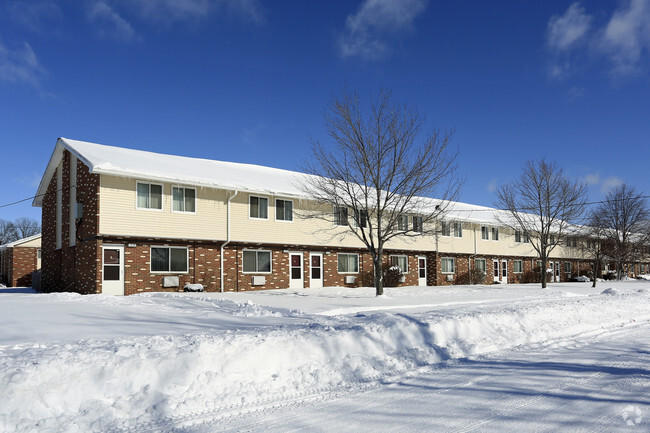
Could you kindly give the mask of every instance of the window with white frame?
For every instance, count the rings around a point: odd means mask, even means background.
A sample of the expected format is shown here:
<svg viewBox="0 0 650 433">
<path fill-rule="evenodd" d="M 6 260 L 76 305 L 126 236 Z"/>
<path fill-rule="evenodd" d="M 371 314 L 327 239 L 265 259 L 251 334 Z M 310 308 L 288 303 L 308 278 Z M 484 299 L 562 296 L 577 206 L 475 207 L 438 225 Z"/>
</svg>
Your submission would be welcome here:
<svg viewBox="0 0 650 433">
<path fill-rule="evenodd" d="M 564 262 L 564 272 L 567 273 L 571 273 L 571 262 Z"/>
<path fill-rule="evenodd" d="M 516 244 L 517 243 L 521 243 L 522 241 L 522 232 L 519 230 L 515 230 L 515 235 L 514 235 Z"/>
<path fill-rule="evenodd" d="M 276 220 L 281 221 L 293 221 L 293 202 L 290 200 L 276 199 L 275 203 L 276 207 Z"/>
<path fill-rule="evenodd" d="M 196 210 L 196 191 L 194 188 L 176 187 L 172 187 L 172 210 L 175 212 L 183 212 L 194 213 Z"/>
<path fill-rule="evenodd" d="M 441 257 L 441 272 L 444 273 L 455 273 L 455 258 L 447 258 L 443 257 L 442 259 Z"/>
<path fill-rule="evenodd" d="M 423 232 L 423 221 L 421 216 L 412 216 L 412 221 L 413 231 L 419 232 Z"/>
<path fill-rule="evenodd" d="M 359 255 L 352 253 L 337 253 L 337 267 L 338 273 L 359 273 Z"/>
<path fill-rule="evenodd" d="M 403 273 L 407 273 L 408 271 L 408 257 L 405 255 L 392 255 L 391 254 L 390 259 L 391 266 L 395 266 L 399 268 Z"/>
<path fill-rule="evenodd" d="M 251 195 L 249 198 L 249 217 L 257 219 L 268 219 L 268 199 L 264 197 L 255 196 Z"/>
<path fill-rule="evenodd" d="M 482 271 L 483 273 L 487 273 L 486 270 L 486 259 L 475 259 L 475 268 L 478 270 Z"/>
<path fill-rule="evenodd" d="M 398 215 L 397 220 L 398 230 L 403 231 L 407 231 L 408 229 L 408 216 L 406 215 Z"/>
<path fill-rule="evenodd" d="M 575 237 L 567 237 L 566 242 L 567 247 L 571 247 L 573 248 L 577 247 L 577 238 Z"/>
<path fill-rule="evenodd" d="M 162 185 L 158 184 L 146 183 L 137 182 L 137 208 L 141 209 L 162 210 Z"/>
<path fill-rule="evenodd" d="M 492 227 L 491 232 L 492 230 L 492 240 L 494 241 L 498 241 L 499 239 L 499 231 L 498 227 Z"/>
<path fill-rule="evenodd" d="M 243 265 L 242 269 L 244 273 L 270 273 L 272 268 L 271 251 L 265 250 L 244 250 L 242 253 Z"/>
<path fill-rule="evenodd" d="M 451 236 L 451 232 L 450 223 L 445 221 L 441 221 L 441 235 L 446 237 Z"/>
<path fill-rule="evenodd" d="M 161 246 L 159 247 L 151 247 L 151 260 L 150 267 L 152 273 L 160 272 L 163 273 L 188 273 L 188 247 L 177 247 Z"/>
<path fill-rule="evenodd" d="M 554 236 L 556 235 L 550 235 L 549 240 L 550 244 L 555 244 L 556 237 Z"/>
<path fill-rule="evenodd" d="M 368 214 L 366 210 L 355 210 L 354 213 L 354 218 L 355 224 L 357 227 L 361 227 L 366 228 L 367 224 Z"/>
<path fill-rule="evenodd" d="M 334 206 L 334 221 L 335 225 L 340 226 L 347 226 L 348 224 L 348 208 L 346 207 L 338 206 Z"/>
<path fill-rule="evenodd" d="M 453 223 L 454 229 L 454 236 L 458 238 L 462 238 L 463 234 L 463 224 L 460 222 L 455 222 Z"/>
<path fill-rule="evenodd" d="M 39 249 L 37 249 L 37 259 L 39 259 L 39 261 L 42 257 L 42 251 L 39 247 Z"/>
<path fill-rule="evenodd" d="M 489 240 L 489 228 L 486 226 L 481 226 L 481 236 L 482 240 Z"/>
<path fill-rule="evenodd" d="M 523 273 L 523 261 L 521 260 L 515 260 L 513 261 L 514 273 Z"/>
<path fill-rule="evenodd" d="M 529 243 L 531 242 L 530 235 L 528 232 L 524 232 L 524 241 L 525 243 Z"/>
</svg>

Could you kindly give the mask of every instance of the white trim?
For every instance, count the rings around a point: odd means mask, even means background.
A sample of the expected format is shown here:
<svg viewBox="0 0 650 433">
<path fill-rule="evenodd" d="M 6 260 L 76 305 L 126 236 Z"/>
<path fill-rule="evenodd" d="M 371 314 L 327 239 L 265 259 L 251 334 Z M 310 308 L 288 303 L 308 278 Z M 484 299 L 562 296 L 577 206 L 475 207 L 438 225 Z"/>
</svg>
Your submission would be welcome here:
<svg viewBox="0 0 650 433">
<path fill-rule="evenodd" d="M 171 185 L 171 213 L 182 214 L 196 215 L 197 211 L 198 203 L 198 195 L 197 188 L 193 187 L 190 187 L 182 185 Z M 194 191 L 194 211 L 187 211 L 183 210 L 183 211 L 174 210 L 174 188 L 178 188 L 183 190 L 183 207 L 185 207 L 185 190 L 190 189 Z"/>
<path fill-rule="evenodd" d="M 140 180 L 136 180 L 135 197 L 135 209 L 138 210 L 151 211 L 158 212 L 162 212 L 164 208 L 164 198 L 165 194 L 164 189 L 164 184 L 146 181 Z M 161 187 L 161 208 L 141 207 L 138 206 L 138 184 L 144 184 L 149 185 L 149 203 L 151 200 L 151 185 L 157 185 Z"/>
<path fill-rule="evenodd" d="M 324 254 L 321 252 L 309 252 L 309 269 L 308 273 L 309 279 L 309 288 L 322 288 L 324 285 Z M 318 267 L 320 270 L 320 279 L 312 279 L 312 257 L 319 256 L 320 258 L 320 266 Z M 313 280 L 319 282 L 319 285 L 317 286 L 313 284 Z"/>
<path fill-rule="evenodd" d="M 347 253 L 337 252 L 337 259 L 336 257 L 337 263 L 337 274 L 345 275 L 352 274 L 359 274 L 360 272 L 360 265 L 359 254 L 357 253 Z M 357 256 L 357 272 L 353 271 L 343 272 L 339 271 L 338 266 L 338 259 L 340 254 L 347 255 L 353 255 Z"/>
<path fill-rule="evenodd" d="M 401 269 L 403 274 L 408 274 L 409 270 L 409 256 L 405 254 L 389 254 L 389 261 L 391 261 L 391 266 L 393 266 L 392 261 L 392 257 L 404 257 L 406 260 L 406 270 Z"/>
<path fill-rule="evenodd" d="M 296 289 L 301 289 L 305 287 L 304 262 L 304 252 L 296 251 L 288 251 L 289 261 L 289 288 Z M 296 255 L 300 257 L 300 279 L 296 279 L 292 278 L 292 272 L 293 266 L 291 262 L 291 256 Z M 292 282 L 297 282 L 300 281 L 300 285 L 292 285 Z"/>
<path fill-rule="evenodd" d="M 487 259 L 483 258 L 474 258 L 474 269 L 476 269 L 480 270 L 486 274 L 487 276 Z M 476 263 L 480 261 L 482 261 L 484 265 L 484 269 L 481 269 L 476 266 Z"/>
<path fill-rule="evenodd" d="M 524 264 L 523 260 L 518 259 L 514 259 L 516 260 L 513 260 L 513 273 L 515 274 L 519 274 L 524 272 Z M 515 266 L 518 262 L 521 266 L 521 270 L 519 271 L 516 270 L 516 266 Z"/>
<path fill-rule="evenodd" d="M 278 222 L 285 223 L 293 223 L 295 219 L 294 218 L 294 204 L 293 200 L 289 199 L 281 198 L 275 198 L 274 201 L 274 220 Z M 291 220 L 281 219 L 281 220 L 277 218 L 277 203 L 278 201 L 289 202 L 291 202 Z"/>
<path fill-rule="evenodd" d="M 242 274 L 273 274 L 273 254 L 272 250 L 258 249 L 252 249 L 248 248 L 246 249 L 242 249 Z M 270 271 L 244 271 L 244 260 L 243 256 L 244 252 L 252 252 L 268 252 L 270 256 L 269 265 Z M 257 258 L 256 256 L 256 268 L 258 267 Z"/>
<path fill-rule="evenodd" d="M 150 274 L 189 274 L 189 246 L 180 246 L 158 245 L 150 245 L 149 257 L 150 265 Z M 152 258 L 152 249 L 155 248 L 179 249 L 183 249 L 187 251 L 186 258 L 186 271 L 156 271 L 152 270 L 153 259 Z M 169 256 L 168 268 L 171 268 L 171 252 Z"/>
<path fill-rule="evenodd" d="M 441 263 L 440 270 L 441 274 L 455 274 L 456 272 L 456 268 L 455 257 L 441 257 Z M 453 269 L 450 273 L 450 271 L 446 271 L 446 272 L 441 269 L 443 269 L 443 265 L 442 264 L 444 260 L 449 260 L 447 259 L 452 259 Z"/>
<path fill-rule="evenodd" d="M 248 199 L 248 216 L 250 220 L 263 220 L 261 221 L 269 220 L 269 207 L 270 209 L 269 202 L 269 196 L 258 195 L 254 194 L 249 194 Z M 251 214 L 251 197 L 255 197 L 259 199 L 261 198 L 266 200 L 267 205 L 266 206 L 266 214 L 267 214 L 266 218 L 258 217 L 252 217 Z M 258 205 L 258 215 L 259 213 L 259 203 Z"/>
</svg>

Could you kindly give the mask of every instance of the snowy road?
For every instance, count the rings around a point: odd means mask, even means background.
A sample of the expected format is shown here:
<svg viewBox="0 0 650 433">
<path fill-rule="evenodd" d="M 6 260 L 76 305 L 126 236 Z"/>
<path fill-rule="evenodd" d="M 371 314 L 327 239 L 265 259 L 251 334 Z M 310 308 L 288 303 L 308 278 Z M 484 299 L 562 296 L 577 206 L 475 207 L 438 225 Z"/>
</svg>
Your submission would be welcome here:
<svg viewBox="0 0 650 433">
<path fill-rule="evenodd" d="M 342 432 L 352 431 L 411 432 L 434 431 L 465 432 L 475 431 L 486 432 L 523 431 L 546 432 L 566 431 L 579 432 L 625 432 L 650 430 L 650 323 L 632 325 L 581 339 L 572 339 L 525 350 L 504 352 L 487 357 L 448 363 L 445 367 L 422 369 L 412 377 L 366 390 L 333 397 L 325 395 L 312 397 L 308 400 L 277 403 L 271 407 L 253 409 L 246 415 L 224 413 L 220 419 L 193 425 L 197 420 L 178 425 L 172 431 L 199 433 L 218 431 L 275 432 L 305 431 Z"/>
</svg>

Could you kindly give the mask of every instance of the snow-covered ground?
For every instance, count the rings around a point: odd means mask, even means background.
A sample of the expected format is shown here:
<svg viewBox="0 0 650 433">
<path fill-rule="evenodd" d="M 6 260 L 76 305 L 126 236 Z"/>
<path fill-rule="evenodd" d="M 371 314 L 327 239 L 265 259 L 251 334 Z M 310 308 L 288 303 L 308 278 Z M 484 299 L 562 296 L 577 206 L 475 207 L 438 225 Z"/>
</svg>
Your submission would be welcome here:
<svg viewBox="0 0 650 433">
<path fill-rule="evenodd" d="M 595 290 L 587 283 L 552 284 L 543 291 L 538 285 L 468 286 L 386 289 L 386 296 L 375 297 L 373 288 L 334 288 L 237 293 L 147 294 L 125 297 L 35 294 L 23 289 L 0 289 L 0 431 L 260 431 L 273 426 L 273 431 L 318 430 L 356 431 L 365 424 L 378 431 L 490 431 L 591 430 L 598 424 L 604 430 L 647 431 L 650 424 L 650 370 L 650 281 L 601 282 Z M 591 416 L 540 403 L 554 394 L 578 397 L 561 400 Z M 604 421 L 594 425 L 595 413 Z"/>
</svg>

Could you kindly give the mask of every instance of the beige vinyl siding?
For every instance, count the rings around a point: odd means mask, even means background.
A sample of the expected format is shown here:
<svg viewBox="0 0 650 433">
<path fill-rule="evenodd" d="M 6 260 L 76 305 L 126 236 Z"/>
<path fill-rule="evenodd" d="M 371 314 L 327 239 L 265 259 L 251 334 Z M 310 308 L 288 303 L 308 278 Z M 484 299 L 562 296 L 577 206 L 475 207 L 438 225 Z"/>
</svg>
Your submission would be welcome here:
<svg viewBox="0 0 650 433">
<path fill-rule="evenodd" d="M 23 243 L 21 243 L 14 246 L 16 247 L 33 247 L 40 248 L 41 246 L 41 237 L 39 237 Z"/>
<path fill-rule="evenodd" d="M 163 206 L 162 211 L 156 210 L 136 209 L 136 181 L 147 183 L 149 181 L 103 175 L 100 179 L 100 225 L 99 230 L 101 234 L 146 237 L 222 240 L 226 238 L 226 191 L 196 187 L 196 213 L 172 212 L 172 186 L 187 186 L 179 184 L 163 183 Z"/>
</svg>

